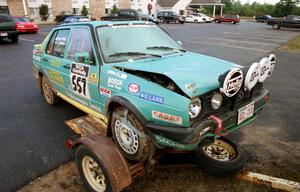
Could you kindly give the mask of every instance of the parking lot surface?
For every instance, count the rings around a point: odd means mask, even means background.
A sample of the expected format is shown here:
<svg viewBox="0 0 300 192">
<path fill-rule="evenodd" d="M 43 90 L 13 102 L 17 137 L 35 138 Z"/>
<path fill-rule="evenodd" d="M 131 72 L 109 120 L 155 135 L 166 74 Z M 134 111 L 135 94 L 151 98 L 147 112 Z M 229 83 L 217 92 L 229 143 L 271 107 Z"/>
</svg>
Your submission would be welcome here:
<svg viewBox="0 0 300 192">
<path fill-rule="evenodd" d="M 242 22 L 238 25 L 222 24 L 189 24 L 181 25 L 171 24 L 162 26 L 174 39 L 182 41 L 184 47 L 188 50 L 231 61 L 242 65 L 246 65 L 258 60 L 272 51 L 278 55 L 278 64 L 273 75 L 264 85 L 271 91 L 271 101 L 257 121 L 237 132 L 230 137 L 241 144 L 245 149 L 249 157 L 249 169 L 293 180 L 300 180 L 300 140 L 300 132 L 299 103 L 300 90 L 298 73 L 299 55 L 292 54 L 275 49 L 300 33 L 300 30 L 284 30 L 274 31 L 262 23 Z M 33 45 L 41 42 L 53 26 L 44 25 L 39 34 L 25 34 L 20 36 L 19 44 L 0 43 L 0 62 L 2 69 L 0 73 L 2 80 L 0 86 L 0 96 L 1 100 L 0 107 L 0 191 L 14 191 L 35 178 L 45 174 L 74 157 L 64 146 L 65 140 L 73 134 L 64 124 L 64 120 L 83 115 L 81 111 L 64 102 L 54 107 L 48 106 L 39 92 L 32 74 L 31 56 Z M 201 186 L 205 186 L 202 191 L 233 191 L 229 189 L 248 191 L 253 191 L 254 189 L 231 178 L 225 180 L 208 176 L 197 170 L 187 169 L 183 170 L 174 169 L 155 171 L 141 178 L 126 191 L 201 191 Z M 272 190 L 267 188 L 262 188 L 263 192 Z"/>
</svg>

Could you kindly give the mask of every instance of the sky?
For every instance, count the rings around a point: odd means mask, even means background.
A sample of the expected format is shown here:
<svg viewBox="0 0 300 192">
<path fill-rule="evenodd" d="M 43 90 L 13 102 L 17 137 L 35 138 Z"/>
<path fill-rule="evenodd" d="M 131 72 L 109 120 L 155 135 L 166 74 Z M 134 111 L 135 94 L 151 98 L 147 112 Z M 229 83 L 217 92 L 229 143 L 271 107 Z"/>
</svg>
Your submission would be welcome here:
<svg viewBox="0 0 300 192">
<path fill-rule="evenodd" d="M 246 2 L 250 1 L 248 2 L 253 3 L 255 1 L 259 3 L 264 3 L 275 4 L 279 2 L 279 0 L 239 0 L 243 3 L 242 4 L 248 3 Z"/>
</svg>

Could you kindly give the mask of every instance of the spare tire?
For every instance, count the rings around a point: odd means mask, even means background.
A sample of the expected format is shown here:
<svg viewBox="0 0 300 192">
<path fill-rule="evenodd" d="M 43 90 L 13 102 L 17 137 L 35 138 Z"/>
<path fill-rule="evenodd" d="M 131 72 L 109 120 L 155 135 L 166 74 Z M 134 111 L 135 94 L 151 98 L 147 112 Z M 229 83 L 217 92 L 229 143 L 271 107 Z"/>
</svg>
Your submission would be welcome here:
<svg viewBox="0 0 300 192">
<path fill-rule="evenodd" d="M 225 138 L 217 138 L 213 143 L 207 144 L 202 145 L 196 152 L 196 164 L 205 172 L 211 175 L 218 176 L 227 176 L 234 175 L 240 171 L 244 166 L 246 161 L 246 157 L 245 153 L 241 147 Z"/>
</svg>

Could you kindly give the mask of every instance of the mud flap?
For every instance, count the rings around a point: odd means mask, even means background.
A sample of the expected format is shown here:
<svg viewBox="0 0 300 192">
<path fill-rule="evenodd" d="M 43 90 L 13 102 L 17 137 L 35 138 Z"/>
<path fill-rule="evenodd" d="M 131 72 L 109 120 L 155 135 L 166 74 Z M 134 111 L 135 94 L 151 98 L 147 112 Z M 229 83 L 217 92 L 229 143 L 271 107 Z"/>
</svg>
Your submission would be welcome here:
<svg viewBox="0 0 300 192">
<path fill-rule="evenodd" d="M 76 145 L 83 145 L 88 148 L 92 152 L 93 152 L 108 170 L 108 178 L 111 184 L 113 192 L 118 192 L 128 186 L 132 183 L 132 179 L 129 167 L 126 160 L 124 159 L 122 155 L 117 148 L 111 138 L 102 135 L 96 134 L 88 134 L 75 140 Z"/>
</svg>

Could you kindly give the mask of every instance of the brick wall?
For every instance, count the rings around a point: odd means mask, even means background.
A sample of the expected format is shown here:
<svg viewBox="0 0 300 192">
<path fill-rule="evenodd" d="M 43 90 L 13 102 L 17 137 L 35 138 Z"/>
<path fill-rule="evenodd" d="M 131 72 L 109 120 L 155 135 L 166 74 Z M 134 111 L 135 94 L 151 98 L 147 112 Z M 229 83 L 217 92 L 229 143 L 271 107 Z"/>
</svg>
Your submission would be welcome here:
<svg viewBox="0 0 300 192">
<path fill-rule="evenodd" d="M 63 11 L 72 12 L 73 14 L 72 4 L 72 0 L 51 0 L 52 6 L 52 13 L 55 19 L 55 16 L 60 14 Z"/>
<path fill-rule="evenodd" d="M 118 3 L 119 7 L 117 8 L 122 9 L 126 9 L 131 8 L 131 0 L 118 0 Z"/>
<path fill-rule="evenodd" d="M 10 12 L 11 15 L 14 16 L 23 16 L 25 15 L 24 10 L 24 9 L 23 5 L 22 0 L 7 0 L 7 4 L 9 8 Z"/>
<path fill-rule="evenodd" d="M 95 18 L 96 20 L 100 20 L 101 17 L 104 16 L 105 12 L 105 0 L 89 0 L 89 3 L 90 7 L 89 12 L 91 16 L 91 18 Z"/>
</svg>

